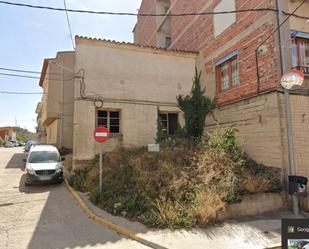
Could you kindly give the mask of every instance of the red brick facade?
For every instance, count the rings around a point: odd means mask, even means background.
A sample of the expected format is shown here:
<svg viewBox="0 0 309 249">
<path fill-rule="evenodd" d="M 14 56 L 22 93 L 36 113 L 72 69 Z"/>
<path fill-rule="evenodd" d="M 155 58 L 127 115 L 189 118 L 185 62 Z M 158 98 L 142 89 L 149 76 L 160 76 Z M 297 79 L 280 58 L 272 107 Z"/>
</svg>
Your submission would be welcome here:
<svg viewBox="0 0 309 249">
<path fill-rule="evenodd" d="M 137 37 L 135 37 L 135 43 L 143 45 L 148 45 L 155 46 L 156 44 L 155 37 L 154 35 L 152 40 L 150 40 L 150 39 L 156 29 L 156 18 L 155 16 L 151 17 L 152 16 L 148 17 L 138 16 L 138 21 L 134 29 L 138 31 L 137 33 Z M 156 12 L 156 0 L 145 0 L 147 1 L 143 1 L 141 6 L 139 10 L 139 13 L 149 13 L 155 14 Z"/>
<path fill-rule="evenodd" d="M 219 104 L 225 104 L 233 102 L 256 95 L 259 93 L 266 92 L 279 86 L 280 66 L 278 40 L 278 34 L 273 35 L 261 48 L 258 56 L 260 76 L 259 84 L 257 84 L 257 71 L 255 53 L 257 47 L 277 26 L 276 12 L 245 12 L 236 14 L 236 21 L 215 38 L 214 31 L 214 17 L 211 15 L 179 17 L 172 17 L 171 22 L 171 30 L 172 44 L 170 48 L 194 51 L 199 51 L 203 58 L 203 69 L 207 75 L 215 75 L 216 71 L 215 67 L 215 63 L 230 53 L 237 51 L 238 69 L 240 85 L 224 91 L 220 91 L 220 87 L 216 87 L 216 94 Z M 221 0 L 199 0 L 195 1 L 181 0 L 171 1 L 171 13 L 212 12 Z M 135 32 L 138 37 L 138 43 L 145 45 L 155 45 L 156 20 L 152 17 L 140 17 L 136 27 Z M 236 0 L 236 9 L 275 8 L 275 1 L 265 0 Z M 155 9 L 156 0 L 144 0 L 141 6 L 140 13 L 153 13 Z M 206 82 L 206 89 L 208 84 L 218 84 L 215 82 Z"/>
</svg>

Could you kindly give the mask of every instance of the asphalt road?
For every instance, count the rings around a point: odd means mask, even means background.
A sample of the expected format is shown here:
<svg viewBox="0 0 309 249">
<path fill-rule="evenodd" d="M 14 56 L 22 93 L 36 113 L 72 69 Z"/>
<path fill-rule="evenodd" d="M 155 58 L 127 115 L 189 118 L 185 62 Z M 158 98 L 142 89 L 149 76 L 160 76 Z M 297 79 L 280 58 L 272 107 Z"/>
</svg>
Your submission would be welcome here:
<svg viewBox="0 0 309 249">
<path fill-rule="evenodd" d="M 0 249 L 43 249 L 86 248 L 114 248 L 135 249 L 149 248 L 107 229 L 87 218 L 63 184 L 42 185 L 25 187 L 24 182 L 24 164 L 21 160 L 26 157 L 21 148 L 0 148 Z"/>
</svg>

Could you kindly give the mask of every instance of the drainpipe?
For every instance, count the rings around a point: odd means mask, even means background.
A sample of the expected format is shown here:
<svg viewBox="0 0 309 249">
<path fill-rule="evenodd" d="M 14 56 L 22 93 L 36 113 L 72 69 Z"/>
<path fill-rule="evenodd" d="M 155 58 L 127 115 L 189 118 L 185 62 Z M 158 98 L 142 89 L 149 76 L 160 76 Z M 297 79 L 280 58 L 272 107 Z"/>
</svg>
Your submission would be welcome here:
<svg viewBox="0 0 309 249">
<path fill-rule="evenodd" d="M 60 149 L 62 149 L 63 145 L 63 117 L 64 117 L 63 113 L 64 95 L 64 60 L 62 56 L 61 59 L 62 57 L 61 69 L 62 67 L 62 72 L 61 77 L 62 75 L 61 86 L 61 94 L 60 111 L 60 120 L 61 124 L 60 131 Z"/>
</svg>

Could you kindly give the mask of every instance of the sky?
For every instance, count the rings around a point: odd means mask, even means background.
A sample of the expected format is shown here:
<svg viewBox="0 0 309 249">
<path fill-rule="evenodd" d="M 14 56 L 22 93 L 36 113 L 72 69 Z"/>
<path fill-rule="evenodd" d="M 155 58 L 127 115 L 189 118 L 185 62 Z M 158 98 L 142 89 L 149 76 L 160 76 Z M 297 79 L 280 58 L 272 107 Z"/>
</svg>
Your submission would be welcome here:
<svg viewBox="0 0 309 249">
<path fill-rule="evenodd" d="M 50 58 L 54 57 L 58 51 L 67 51 L 72 50 L 72 45 L 66 19 L 65 13 L 46 10 L 23 8 L 24 7 L 11 6 L 0 4 L 0 68 L 10 68 L 24 70 L 41 71 L 44 58 Z M 136 17 L 120 16 L 109 16 L 69 13 L 69 17 L 72 29 L 73 36 L 77 35 L 131 42 L 133 41 L 133 36 L 132 31 L 136 22 Z M 36 125 L 36 116 L 35 111 L 37 103 L 41 100 L 41 95 L 10 95 L 0 93 L 0 126 L 15 126 L 15 124 L 34 132 Z M 123 12 L 132 12 L 136 14 L 142 0 L 66 0 L 67 8 L 100 11 Z M 12 77 L 0 75 L 0 91 L 29 92 L 40 92 L 43 90 L 38 86 L 39 79 L 32 79 Z M 14 2 L 64 8 L 63 0 L 14 0 Z M 6 71 L 0 70 L 0 73 L 10 73 Z"/>
</svg>

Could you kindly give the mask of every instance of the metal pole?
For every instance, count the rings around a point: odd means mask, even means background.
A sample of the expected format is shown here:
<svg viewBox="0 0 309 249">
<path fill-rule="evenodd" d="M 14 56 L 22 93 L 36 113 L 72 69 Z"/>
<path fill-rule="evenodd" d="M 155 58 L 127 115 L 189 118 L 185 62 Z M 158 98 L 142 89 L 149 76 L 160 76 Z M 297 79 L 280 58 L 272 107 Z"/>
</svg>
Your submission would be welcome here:
<svg viewBox="0 0 309 249">
<path fill-rule="evenodd" d="M 284 90 L 285 94 L 285 101 L 286 121 L 287 130 L 288 148 L 288 153 L 289 163 L 290 175 L 296 175 L 295 161 L 294 158 L 294 151 L 293 144 L 294 146 L 292 130 L 291 116 L 290 103 L 290 99 L 289 90 L 287 89 Z M 295 195 L 292 196 L 293 213 L 294 215 L 298 215 L 299 213 L 298 201 L 298 197 Z"/>
<path fill-rule="evenodd" d="M 100 151 L 99 166 L 99 190 L 101 195 L 102 191 L 102 179 L 103 181 L 102 176 L 103 172 L 102 159 L 102 150 Z"/>
</svg>

